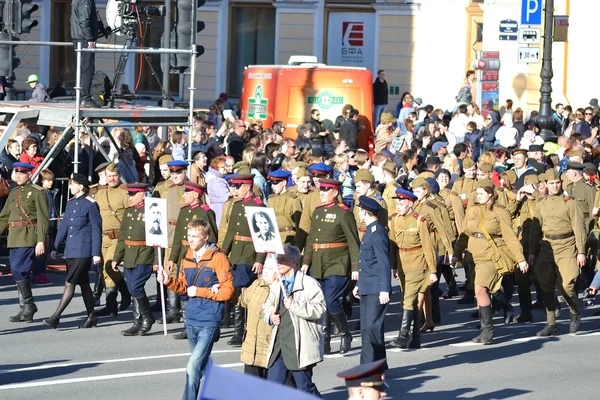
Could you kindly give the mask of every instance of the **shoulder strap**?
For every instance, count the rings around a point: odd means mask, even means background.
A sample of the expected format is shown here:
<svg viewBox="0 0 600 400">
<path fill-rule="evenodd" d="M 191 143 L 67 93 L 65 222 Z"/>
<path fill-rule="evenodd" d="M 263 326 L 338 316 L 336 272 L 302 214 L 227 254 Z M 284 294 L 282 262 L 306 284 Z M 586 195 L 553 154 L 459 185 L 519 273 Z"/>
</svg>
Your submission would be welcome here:
<svg viewBox="0 0 600 400">
<path fill-rule="evenodd" d="M 110 204 L 109 193 L 108 189 L 107 191 L 106 189 L 106 196 L 107 206 L 112 215 L 116 218 L 119 223 L 120 224 L 121 224 L 121 220 L 113 209 Z"/>
<path fill-rule="evenodd" d="M 480 206 L 480 228 L 488 241 L 492 246 L 492 247 L 497 248 L 496 244 L 487 231 L 484 225 L 484 219 L 483 221 L 484 211 L 484 206 Z"/>
<path fill-rule="evenodd" d="M 203 270 L 206 268 L 209 261 L 207 260 L 201 262 L 199 267 L 198 267 L 193 279 L 193 285 L 191 286 L 197 286 L 197 281 Z"/>
</svg>

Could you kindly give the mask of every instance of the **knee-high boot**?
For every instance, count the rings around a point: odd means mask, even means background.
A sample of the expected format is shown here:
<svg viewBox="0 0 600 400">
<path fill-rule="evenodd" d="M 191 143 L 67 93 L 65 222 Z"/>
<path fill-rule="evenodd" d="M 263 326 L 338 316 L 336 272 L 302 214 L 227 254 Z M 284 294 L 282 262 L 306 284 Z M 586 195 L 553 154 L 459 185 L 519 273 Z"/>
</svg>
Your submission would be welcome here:
<svg viewBox="0 0 600 400">
<path fill-rule="evenodd" d="M 100 317 L 105 316 L 117 316 L 118 312 L 118 308 L 117 299 L 118 291 L 116 287 L 106 287 L 105 291 L 106 293 L 106 303 L 104 308 L 97 312 L 96 311 L 96 316 Z"/>
<path fill-rule="evenodd" d="M 517 293 L 519 293 L 519 302 L 521 311 L 520 315 L 516 319 L 518 323 L 532 322 L 533 320 L 532 311 L 531 306 L 532 308 L 531 297 L 531 292 L 529 288 L 526 290 L 521 290 Z"/>
<path fill-rule="evenodd" d="M 457 286 L 456 282 L 451 266 L 442 263 L 441 268 L 441 272 L 447 284 L 447 292 L 443 294 L 443 298 L 451 298 L 459 295 Z"/>
<path fill-rule="evenodd" d="M 93 292 L 93 296 L 94 306 L 100 306 L 101 302 L 101 297 L 105 287 L 104 280 L 100 271 L 96 271 Z"/>
<path fill-rule="evenodd" d="M 133 299 L 133 325 L 128 329 L 121 332 L 122 336 L 136 336 L 141 326 L 141 315 L 139 299 L 134 297 Z M 115 294 L 116 296 L 116 291 Z"/>
<path fill-rule="evenodd" d="M 234 331 L 233 335 L 227 344 L 238 347 L 242 345 L 245 326 L 245 309 L 239 305 L 235 305 L 234 310 Z"/>
<path fill-rule="evenodd" d="M 414 313 L 419 311 L 409 310 L 403 310 L 403 314 L 401 326 L 397 339 L 396 339 L 391 342 L 391 346 L 406 349 L 408 346 L 409 335 L 411 323 L 413 322 L 414 318 Z"/>
<path fill-rule="evenodd" d="M 141 321 L 141 325 L 138 331 L 138 336 L 143 336 L 149 333 L 152 326 L 156 321 L 152 313 L 151 308 L 148 297 L 145 295 L 137 299 L 140 309 Z"/>
<path fill-rule="evenodd" d="M 168 309 L 166 313 L 166 324 L 177 323 L 181 322 L 180 302 L 180 298 L 178 294 L 170 290 L 167 290 Z M 163 324 L 162 318 L 158 320 L 158 324 Z"/>
<path fill-rule="evenodd" d="M 38 310 L 34 302 L 33 293 L 32 295 L 31 285 L 28 279 L 24 279 L 16 282 L 19 298 L 20 309 L 19 313 L 14 316 L 9 317 L 10 322 L 33 322 L 33 316 Z"/>
<path fill-rule="evenodd" d="M 331 315 L 327 312 L 326 311 L 323 317 L 323 325 L 324 347 L 324 354 L 327 355 L 331 354 L 331 343 L 330 345 L 331 337 Z"/>
<path fill-rule="evenodd" d="M 421 312 L 417 311 L 413 313 L 412 336 L 409 344 L 409 348 L 414 349 L 419 349 L 421 346 L 421 328 L 420 313 Z"/>
<path fill-rule="evenodd" d="M 490 306 L 479 307 L 480 319 L 481 323 L 480 330 L 481 330 L 480 335 L 472 340 L 475 343 L 480 343 L 486 345 L 491 344 L 494 336 L 493 319 L 492 321 L 493 315 L 491 304 Z"/>
<path fill-rule="evenodd" d="M 504 291 L 499 290 L 492 294 L 492 295 L 497 301 L 502 308 L 504 312 L 504 321 L 505 325 L 509 325 L 513 320 L 513 308 L 510 302 L 510 298 L 506 295 Z"/>
<path fill-rule="evenodd" d="M 340 334 L 341 338 L 340 349 L 340 354 L 345 354 L 351 349 L 352 335 L 348 329 L 347 320 L 346 314 L 343 312 L 339 312 L 341 313 L 331 314 L 331 319 L 338 327 Z"/>
</svg>

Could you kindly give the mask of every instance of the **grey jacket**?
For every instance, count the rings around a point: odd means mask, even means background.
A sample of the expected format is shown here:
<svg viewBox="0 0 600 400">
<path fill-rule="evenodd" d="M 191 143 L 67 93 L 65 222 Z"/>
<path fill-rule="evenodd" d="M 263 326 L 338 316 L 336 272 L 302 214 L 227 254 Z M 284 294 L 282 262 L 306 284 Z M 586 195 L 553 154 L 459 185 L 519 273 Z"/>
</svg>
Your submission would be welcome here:
<svg viewBox="0 0 600 400">
<path fill-rule="evenodd" d="M 37 84 L 33 90 L 31 100 L 35 102 L 48 102 L 51 100 L 47 92 L 45 85 L 41 83 L 37 83 Z"/>
<path fill-rule="evenodd" d="M 299 368 L 303 368 L 322 361 L 324 352 L 324 343 L 321 320 L 326 311 L 326 305 L 324 295 L 318 282 L 313 278 L 306 275 L 301 271 L 297 271 L 293 285 L 291 296 L 292 300 L 292 305 L 289 311 L 294 328 L 296 348 L 298 352 L 297 359 Z M 276 282 L 271 285 L 269 298 L 279 299 L 281 295 L 281 285 Z M 272 332 L 267 358 L 270 361 L 273 350 L 278 329 L 276 325 Z M 272 313 L 265 313 L 265 322 L 269 322 Z"/>
</svg>

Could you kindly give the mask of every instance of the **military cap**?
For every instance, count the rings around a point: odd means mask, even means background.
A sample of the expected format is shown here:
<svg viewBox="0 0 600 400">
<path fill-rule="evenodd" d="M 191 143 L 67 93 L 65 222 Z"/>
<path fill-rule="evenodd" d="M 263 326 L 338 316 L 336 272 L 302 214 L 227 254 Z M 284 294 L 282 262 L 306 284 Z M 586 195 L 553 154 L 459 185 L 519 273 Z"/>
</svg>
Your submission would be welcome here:
<svg viewBox="0 0 600 400">
<path fill-rule="evenodd" d="M 296 171 L 296 176 L 297 178 L 309 176 L 310 178 L 310 174 L 307 169 L 303 167 L 299 167 L 297 173 Z"/>
<path fill-rule="evenodd" d="M 475 189 L 484 188 L 494 188 L 495 186 L 493 182 L 489 179 L 482 179 L 478 181 L 477 181 L 475 185 Z"/>
<path fill-rule="evenodd" d="M 397 168 L 395 163 L 391 162 L 385 162 L 383 166 L 383 169 L 387 170 L 393 173 L 394 175 L 396 172 L 396 168 Z"/>
<path fill-rule="evenodd" d="M 537 175 L 533 174 L 529 174 L 524 177 L 524 185 L 536 184 L 539 183 L 539 180 Z"/>
<path fill-rule="evenodd" d="M 545 180 L 548 181 L 556 180 L 560 180 L 560 176 L 558 172 L 553 168 L 549 168 L 545 173 Z"/>
<path fill-rule="evenodd" d="M 440 188 L 439 185 L 436 180 L 432 177 L 427 177 L 425 179 L 431 189 L 431 193 L 433 194 L 437 194 L 440 192 Z"/>
<path fill-rule="evenodd" d="M 293 170 L 296 168 L 307 168 L 308 166 L 306 163 L 299 161 L 294 160 L 290 162 L 290 169 Z"/>
<path fill-rule="evenodd" d="M 115 173 L 119 173 L 119 168 L 117 164 L 115 163 L 111 163 L 106 167 L 106 171 Z"/>
<path fill-rule="evenodd" d="M 317 147 L 312 149 L 312 156 L 315 157 L 321 157 L 325 156 L 325 152 L 323 148 Z"/>
<path fill-rule="evenodd" d="M 365 181 L 369 181 L 367 182 L 373 183 L 375 182 L 374 177 L 368 170 L 364 169 L 359 169 L 356 173 L 354 178 L 354 182 Z"/>
<path fill-rule="evenodd" d="M 578 149 L 574 149 L 576 150 L 572 150 L 569 156 L 570 157 L 583 157 L 584 155 L 584 150 Z"/>
<path fill-rule="evenodd" d="M 510 184 L 513 185 L 517 182 L 518 179 L 516 174 L 514 170 L 508 170 L 503 173 L 506 174 L 506 175 Z"/>
<path fill-rule="evenodd" d="M 19 172 L 31 172 L 34 168 L 35 170 L 35 166 L 31 164 L 23 162 L 15 162 L 14 164 L 13 162 L 13 167 L 14 171 Z"/>
<path fill-rule="evenodd" d="M 227 182 L 231 184 L 253 184 L 254 174 L 230 174 L 232 175 L 228 175 L 228 177 Z"/>
<path fill-rule="evenodd" d="M 290 176 L 291 176 L 291 172 L 284 170 L 278 169 L 280 170 L 273 171 L 268 173 L 267 179 L 275 181 L 287 181 Z"/>
<path fill-rule="evenodd" d="M 95 172 L 99 173 L 105 170 L 111 163 L 112 162 L 105 162 L 99 165 L 95 168 Z"/>
<path fill-rule="evenodd" d="M 489 172 L 493 172 L 493 165 L 489 163 L 480 163 L 478 167 L 481 171 L 489 173 Z"/>
<path fill-rule="evenodd" d="M 332 179 L 321 179 L 320 178 L 319 183 L 320 188 L 328 188 L 339 189 L 339 187 L 343 184 L 340 181 Z"/>
<path fill-rule="evenodd" d="M 547 178 L 546 179 L 546 174 L 547 173 L 543 172 L 537 175 L 539 182 L 545 182 Z"/>
<path fill-rule="evenodd" d="M 567 169 L 570 170 L 577 170 L 581 171 L 585 168 L 584 164 L 570 161 L 567 161 Z"/>
<path fill-rule="evenodd" d="M 224 178 L 228 183 L 230 179 L 235 176 L 239 174 L 231 173 L 233 174 L 228 174 L 224 176 Z"/>
<path fill-rule="evenodd" d="M 376 200 L 364 195 L 359 197 L 359 207 L 364 209 L 372 213 L 373 214 L 377 214 L 380 210 L 384 209 L 383 208 Z"/>
<path fill-rule="evenodd" d="M 524 149 L 520 148 L 518 149 L 514 149 L 512 152 L 512 154 L 513 156 L 517 154 L 523 154 L 526 158 L 527 156 L 527 149 Z"/>
<path fill-rule="evenodd" d="M 244 167 L 250 168 L 250 164 L 248 162 L 244 161 L 238 161 L 240 162 L 236 162 L 233 167 L 234 170 L 237 170 Z"/>
<path fill-rule="evenodd" d="M 421 186 L 425 186 L 426 188 L 431 189 L 429 186 L 428 181 L 427 183 L 426 178 L 420 176 L 416 178 L 411 182 L 411 186 L 413 189 Z"/>
<path fill-rule="evenodd" d="M 189 191 L 193 191 L 201 194 L 205 192 L 206 188 L 203 186 L 195 183 L 191 181 L 186 181 L 184 184 L 184 191 L 189 192 Z"/>
<path fill-rule="evenodd" d="M 583 164 L 584 166 L 584 170 L 592 170 L 597 171 L 597 167 L 592 163 L 590 162 L 588 162 Z"/>
<path fill-rule="evenodd" d="M 167 164 L 172 161 L 174 161 L 174 160 L 173 156 L 169 154 L 164 154 L 166 155 L 161 156 L 158 161 L 159 161 L 159 165 L 163 165 Z"/>
<path fill-rule="evenodd" d="M 538 151 L 542 152 L 544 148 L 544 146 L 543 145 L 535 144 L 531 144 L 529 147 L 528 151 L 531 152 L 538 152 Z"/>
<path fill-rule="evenodd" d="M 469 157 L 465 157 L 467 158 L 463 159 L 463 169 L 469 169 L 475 166 L 475 162 Z"/>
<path fill-rule="evenodd" d="M 88 179 L 85 175 L 77 173 L 73 173 L 71 179 L 72 181 L 85 187 L 89 187 L 90 185 L 90 183 Z"/>
<path fill-rule="evenodd" d="M 311 164 L 308 168 L 308 169 L 313 176 L 323 176 L 328 175 L 332 172 L 332 168 L 328 165 L 324 163 L 317 163 L 315 164 Z"/>
<path fill-rule="evenodd" d="M 133 193 L 133 194 L 141 192 L 147 192 L 148 188 L 149 185 L 145 183 L 133 183 L 131 184 L 127 184 L 126 187 L 129 194 Z"/>
<path fill-rule="evenodd" d="M 406 190 L 402 188 L 397 188 L 395 192 L 396 194 L 396 198 L 401 199 L 407 199 L 413 201 L 415 201 L 419 198 L 410 191 Z"/>
<path fill-rule="evenodd" d="M 338 377 L 344 379 L 347 387 L 369 387 L 379 391 L 384 391 L 388 387 L 384 380 L 385 378 L 384 373 L 387 366 L 386 358 L 381 360 L 360 365 L 337 374 Z"/>
<path fill-rule="evenodd" d="M 380 152 L 383 154 L 390 160 L 388 161 L 393 161 L 394 157 L 394 154 L 390 151 L 388 149 L 384 149 Z"/>
<path fill-rule="evenodd" d="M 167 165 L 171 171 L 179 171 L 187 169 L 188 165 L 190 164 L 185 161 L 181 160 L 175 160 L 167 162 Z"/>
</svg>

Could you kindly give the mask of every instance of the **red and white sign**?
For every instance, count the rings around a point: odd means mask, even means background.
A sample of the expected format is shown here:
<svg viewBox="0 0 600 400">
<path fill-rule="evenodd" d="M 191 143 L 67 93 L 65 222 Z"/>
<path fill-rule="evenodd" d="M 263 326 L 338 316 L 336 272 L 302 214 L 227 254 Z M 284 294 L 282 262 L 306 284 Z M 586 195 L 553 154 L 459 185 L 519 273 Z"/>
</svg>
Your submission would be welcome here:
<svg viewBox="0 0 600 400">
<path fill-rule="evenodd" d="M 360 47 L 364 46 L 364 24 L 361 22 L 343 22 L 342 35 L 342 46 L 346 47 L 353 46 Z"/>
<path fill-rule="evenodd" d="M 327 53 L 326 64 L 333 65 L 355 67 L 365 67 L 373 70 L 375 57 L 375 44 L 374 39 L 375 13 L 330 12 L 328 20 L 328 28 Z"/>
</svg>

